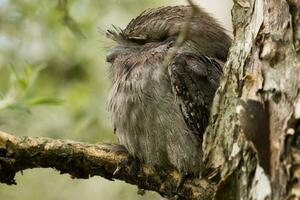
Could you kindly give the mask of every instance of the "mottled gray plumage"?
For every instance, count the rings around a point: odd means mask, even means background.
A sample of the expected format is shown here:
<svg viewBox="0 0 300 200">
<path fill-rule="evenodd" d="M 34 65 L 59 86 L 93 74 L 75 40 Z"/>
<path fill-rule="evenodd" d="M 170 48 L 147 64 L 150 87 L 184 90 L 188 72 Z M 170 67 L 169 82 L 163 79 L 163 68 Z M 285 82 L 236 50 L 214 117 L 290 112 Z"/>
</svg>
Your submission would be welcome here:
<svg viewBox="0 0 300 200">
<path fill-rule="evenodd" d="M 188 34 L 186 40 L 177 51 L 173 58 L 168 64 L 168 70 L 163 70 L 165 58 L 174 46 L 177 38 L 192 9 L 190 6 L 175 6 L 147 10 L 131 21 L 124 30 L 109 30 L 107 35 L 118 43 L 110 52 L 107 57 L 107 61 L 112 63 L 111 69 L 112 77 L 112 87 L 108 101 L 108 109 L 111 113 L 115 131 L 120 143 L 126 147 L 130 154 L 139 159 L 141 162 L 161 168 L 175 167 L 182 173 L 196 175 L 201 167 L 202 148 L 201 150 L 202 136 L 208 122 L 210 108 L 222 71 L 222 64 L 226 59 L 231 40 L 217 22 L 205 12 L 200 10 L 195 14 L 190 22 Z"/>
</svg>

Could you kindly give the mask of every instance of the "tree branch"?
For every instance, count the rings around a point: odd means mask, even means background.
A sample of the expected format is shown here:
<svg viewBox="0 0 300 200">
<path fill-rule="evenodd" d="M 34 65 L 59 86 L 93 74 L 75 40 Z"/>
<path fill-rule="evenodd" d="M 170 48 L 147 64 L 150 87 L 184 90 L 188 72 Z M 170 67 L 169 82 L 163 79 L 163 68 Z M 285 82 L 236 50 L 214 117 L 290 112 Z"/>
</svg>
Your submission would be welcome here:
<svg viewBox="0 0 300 200">
<path fill-rule="evenodd" d="M 16 184 L 14 178 L 16 173 L 23 170 L 33 168 L 54 168 L 63 173 L 68 173 L 75 178 L 88 178 L 95 175 L 101 176 L 110 180 L 119 179 L 131 184 L 137 185 L 139 188 L 156 191 L 166 197 L 173 197 L 177 195 L 181 199 L 211 199 L 215 190 L 215 185 L 206 180 L 202 179 L 187 180 L 177 192 L 177 185 L 181 178 L 179 173 L 174 170 L 161 170 L 157 171 L 149 166 L 140 166 L 133 160 L 122 146 L 114 144 L 88 144 L 65 140 L 45 138 L 17 137 L 0 131 L 0 182 L 8 184 Z"/>
</svg>

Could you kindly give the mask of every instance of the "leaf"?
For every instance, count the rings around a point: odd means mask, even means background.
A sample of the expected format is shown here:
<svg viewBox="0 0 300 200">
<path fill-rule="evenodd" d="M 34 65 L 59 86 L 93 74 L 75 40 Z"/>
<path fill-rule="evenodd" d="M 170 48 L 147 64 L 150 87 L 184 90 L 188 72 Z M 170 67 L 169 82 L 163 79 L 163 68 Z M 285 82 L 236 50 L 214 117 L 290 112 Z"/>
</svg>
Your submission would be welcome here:
<svg viewBox="0 0 300 200">
<path fill-rule="evenodd" d="M 30 106 L 47 105 L 58 105 L 62 104 L 64 100 L 61 99 L 56 97 L 38 97 L 40 98 L 35 98 L 28 101 L 28 103 Z"/>
<path fill-rule="evenodd" d="M 28 85 L 28 79 L 25 79 L 21 74 L 16 71 L 15 67 L 11 65 L 10 67 L 11 71 L 12 85 L 16 85 L 23 90 L 23 91 L 27 89 Z"/>
<path fill-rule="evenodd" d="M 14 66 L 12 65 L 10 65 L 11 72 L 12 78 L 12 84 L 16 84 L 18 88 L 19 88 L 23 91 L 27 91 L 34 83 L 40 72 L 42 70 L 45 68 L 44 65 L 39 65 L 35 67 L 34 67 L 28 63 L 23 64 L 23 68 L 22 72 L 18 72 Z"/>
<path fill-rule="evenodd" d="M 30 108 L 23 104 L 19 103 L 15 104 L 14 104 L 7 107 L 9 109 L 17 110 L 23 112 L 28 113 L 26 114 L 30 114 L 32 113 L 30 109 Z"/>
</svg>

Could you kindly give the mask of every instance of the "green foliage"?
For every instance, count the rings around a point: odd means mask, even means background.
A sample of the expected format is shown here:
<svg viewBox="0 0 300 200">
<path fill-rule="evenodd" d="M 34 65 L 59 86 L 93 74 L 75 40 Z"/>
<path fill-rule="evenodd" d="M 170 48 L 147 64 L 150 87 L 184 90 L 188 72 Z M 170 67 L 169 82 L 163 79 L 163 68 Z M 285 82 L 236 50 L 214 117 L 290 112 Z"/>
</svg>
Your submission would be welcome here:
<svg viewBox="0 0 300 200">
<path fill-rule="evenodd" d="M 11 71 L 10 76 L 10 81 L 8 90 L 5 92 L 1 92 L 2 94 L 0 100 L 0 110 L 8 108 L 9 109 L 15 109 L 21 111 L 28 112 L 26 113 L 31 113 L 31 109 L 33 106 L 44 105 L 59 105 L 64 101 L 56 97 L 33 97 L 30 92 L 35 83 L 36 79 L 43 68 L 44 67 L 40 66 L 33 68 L 30 64 L 26 63 L 23 67 L 21 72 L 17 72 L 16 68 L 14 66 L 10 66 Z"/>
</svg>

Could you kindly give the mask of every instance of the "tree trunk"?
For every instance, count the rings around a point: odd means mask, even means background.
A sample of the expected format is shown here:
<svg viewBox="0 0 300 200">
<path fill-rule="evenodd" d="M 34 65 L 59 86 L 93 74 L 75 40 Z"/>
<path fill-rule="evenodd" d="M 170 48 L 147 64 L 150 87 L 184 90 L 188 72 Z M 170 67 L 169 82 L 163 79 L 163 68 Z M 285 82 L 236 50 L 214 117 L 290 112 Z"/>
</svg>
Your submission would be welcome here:
<svg viewBox="0 0 300 200">
<path fill-rule="evenodd" d="M 203 146 L 204 158 L 207 169 L 202 175 L 201 179 L 190 180 L 184 184 L 177 195 L 183 199 L 251 199 L 255 200 L 272 199 L 300 199 L 300 59 L 299 55 L 300 43 L 300 0 L 235 0 L 232 12 L 234 31 L 234 40 L 227 63 L 224 69 L 224 75 L 214 101 L 210 123 L 205 133 Z M 21 139 L 5 134 L 0 135 L 0 181 L 13 184 L 13 178 L 16 172 L 27 168 L 40 167 L 54 167 L 62 172 L 86 178 L 92 175 L 99 175 L 111 179 L 115 178 L 125 180 L 142 188 L 154 190 L 167 197 L 175 196 L 177 191 L 176 184 L 179 175 L 172 171 L 159 174 L 151 169 L 135 170 L 126 164 L 128 156 L 124 151 L 91 145 L 71 143 L 67 141 L 29 138 Z M 114 166 L 113 170 L 104 166 Z M 52 162 L 51 159 L 59 159 Z"/>
<path fill-rule="evenodd" d="M 234 32 L 234 40 L 226 66 L 224 76 L 214 102 L 211 124 L 206 132 L 204 146 L 205 158 L 208 167 L 212 169 L 219 185 L 216 196 L 220 199 L 258 199 L 296 199 L 300 198 L 300 186 L 299 182 L 300 174 L 300 72 L 299 50 L 300 28 L 299 14 L 300 0 L 286 0 L 236 0 L 232 9 Z"/>
</svg>

